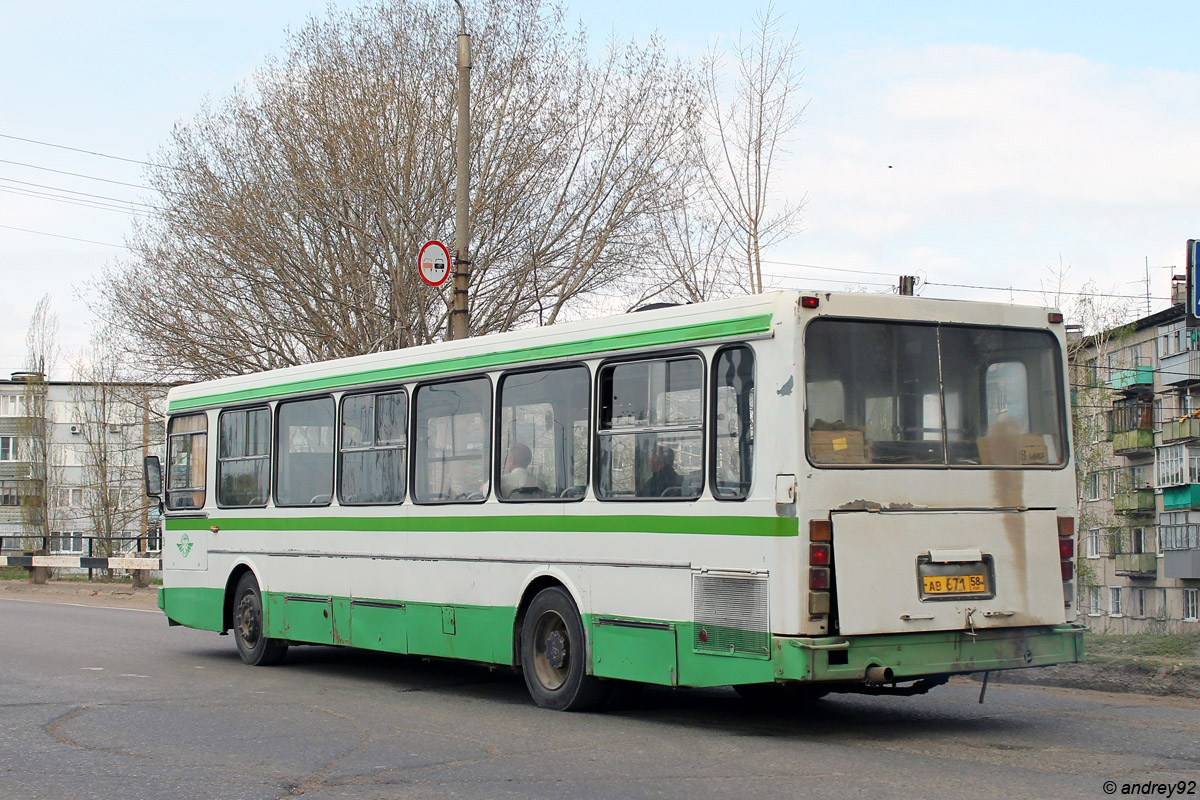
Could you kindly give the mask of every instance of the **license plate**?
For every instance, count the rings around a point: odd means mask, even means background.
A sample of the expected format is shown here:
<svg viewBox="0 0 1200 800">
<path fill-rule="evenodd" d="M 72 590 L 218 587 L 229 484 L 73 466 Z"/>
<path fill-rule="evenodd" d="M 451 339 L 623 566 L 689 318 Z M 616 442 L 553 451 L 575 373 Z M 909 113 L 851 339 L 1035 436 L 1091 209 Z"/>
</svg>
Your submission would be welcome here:
<svg viewBox="0 0 1200 800">
<path fill-rule="evenodd" d="M 982 574 L 970 574 L 966 575 L 954 575 L 922 576 L 922 583 L 923 593 L 931 595 L 982 594 L 988 593 L 987 576 Z"/>
</svg>

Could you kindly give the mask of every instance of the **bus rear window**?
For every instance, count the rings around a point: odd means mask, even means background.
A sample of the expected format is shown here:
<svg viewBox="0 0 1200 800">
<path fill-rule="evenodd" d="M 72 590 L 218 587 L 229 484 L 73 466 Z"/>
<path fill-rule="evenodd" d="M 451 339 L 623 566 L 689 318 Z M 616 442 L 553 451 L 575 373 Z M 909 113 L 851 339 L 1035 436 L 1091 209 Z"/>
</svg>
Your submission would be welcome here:
<svg viewBox="0 0 1200 800">
<path fill-rule="evenodd" d="M 1065 422 L 1060 350 L 1056 339 L 1047 331 L 830 319 L 815 320 L 806 330 L 806 409 L 809 459 L 816 465 L 1039 466 L 1065 463 Z"/>
</svg>

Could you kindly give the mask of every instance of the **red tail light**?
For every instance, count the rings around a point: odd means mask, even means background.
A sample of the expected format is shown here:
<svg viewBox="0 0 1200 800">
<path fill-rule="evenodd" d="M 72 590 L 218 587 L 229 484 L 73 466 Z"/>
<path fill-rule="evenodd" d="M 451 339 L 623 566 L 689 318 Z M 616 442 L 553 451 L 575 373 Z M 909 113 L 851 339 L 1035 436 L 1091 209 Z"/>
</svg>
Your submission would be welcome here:
<svg viewBox="0 0 1200 800">
<path fill-rule="evenodd" d="M 829 566 L 831 559 L 831 554 L 830 545 L 814 543 L 810 545 L 810 558 L 809 560 L 810 566 Z"/>
<path fill-rule="evenodd" d="M 1074 579 L 1074 560 L 1075 553 L 1074 542 L 1075 522 L 1074 517 L 1057 517 L 1062 579 L 1065 583 Z"/>
</svg>

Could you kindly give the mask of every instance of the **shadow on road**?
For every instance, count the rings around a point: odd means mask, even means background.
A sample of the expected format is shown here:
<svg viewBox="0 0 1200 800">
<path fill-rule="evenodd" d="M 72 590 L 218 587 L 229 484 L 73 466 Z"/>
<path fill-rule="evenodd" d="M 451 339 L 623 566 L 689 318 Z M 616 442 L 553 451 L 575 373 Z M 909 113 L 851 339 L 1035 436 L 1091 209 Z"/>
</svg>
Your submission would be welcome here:
<svg viewBox="0 0 1200 800">
<path fill-rule="evenodd" d="M 898 740 L 908 736 L 969 736 L 978 732 L 1018 732 L 1035 724 L 1035 718 L 1008 713 L 996 714 L 994 706 L 976 704 L 977 690 L 967 687 L 940 687 L 928 695 L 913 697 L 875 697 L 835 694 L 800 707 L 765 709 L 747 704 L 729 687 L 691 689 L 645 686 L 600 714 L 654 724 L 725 732 L 750 737 L 777 737 L 819 741 L 842 735 Z M 519 671 L 510 668 L 334 647 L 292 646 L 283 665 L 264 669 L 289 671 L 327 682 L 355 682 L 389 689 L 397 693 L 432 692 L 474 701 L 534 708 Z M 197 659 L 243 667 L 230 639 L 228 649 L 195 649 L 189 654 Z"/>
</svg>

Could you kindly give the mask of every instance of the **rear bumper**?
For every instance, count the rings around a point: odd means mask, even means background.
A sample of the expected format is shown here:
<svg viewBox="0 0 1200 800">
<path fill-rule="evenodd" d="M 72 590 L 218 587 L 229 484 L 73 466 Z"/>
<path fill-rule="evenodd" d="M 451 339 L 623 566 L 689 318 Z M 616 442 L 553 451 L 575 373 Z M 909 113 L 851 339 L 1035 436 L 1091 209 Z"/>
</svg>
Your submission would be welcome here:
<svg viewBox="0 0 1200 800">
<path fill-rule="evenodd" d="M 800 637 L 774 637 L 775 680 L 814 682 L 844 681 L 863 682 L 869 667 L 890 668 L 896 680 L 909 680 L 923 677 L 1080 662 L 1083 657 L 1083 625 L 1065 624 L 1054 626 L 977 630 L 974 636 L 964 631 L 949 631 L 849 637 L 804 638 Z"/>
</svg>

